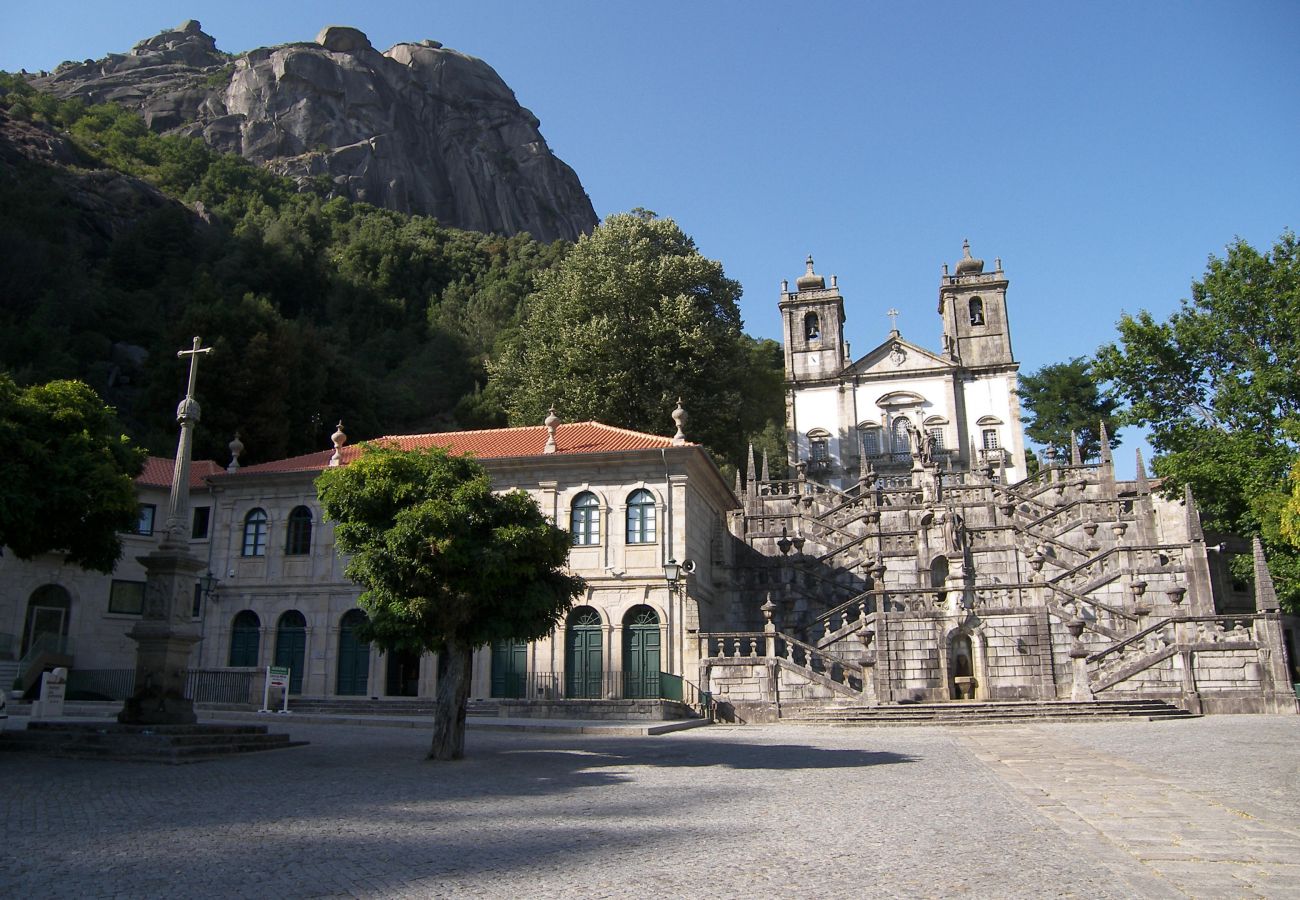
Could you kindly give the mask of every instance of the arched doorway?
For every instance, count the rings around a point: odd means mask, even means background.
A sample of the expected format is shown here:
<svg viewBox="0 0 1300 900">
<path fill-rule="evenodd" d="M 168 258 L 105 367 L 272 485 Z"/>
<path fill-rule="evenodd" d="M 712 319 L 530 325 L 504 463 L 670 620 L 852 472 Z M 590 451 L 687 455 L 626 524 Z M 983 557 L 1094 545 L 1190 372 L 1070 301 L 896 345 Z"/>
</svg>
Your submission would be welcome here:
<svg viewBox="0 0 1300 900">
<path fill-rule="evenodd" d="M 490 696 L 494 698 L 511 699 L 521 699 L 526 697 L 527 662 L 528 642 L 512 640 L 499 640 L 493 642 L 491 660 L 491 683 Z"/>
<path fill-rule="evenodd" d="M 345 613 L 340 620 L 337 657 L 336 694 L 348 696 L 363 696 L 367 694 L 370 659 L 370 644 L 360 640 L 356 630 L 367 622 L 367 616 L 361 609 L 352 609 Z"/>
<path fill-rule="evenodd" d="M 260 620 L 256 613 L 250 610 L 243 610 L 233 617 L 228 662 L 229 667 L 255 667 L 259 666 Z"/>
<path fill-rule="evenodd" d="M 603 667 L 603 630 L 599 613 L 591 607 L 579 607 L 571 612 L 567 620 L 565 665 L 566 675 L 566 690 L 564 695 L 568 698 L 597 699 L 602 697 Z"/>
<path fill-rule="evenodd" d="M 960 632 L 952 637 L 950 644 L 949 660 L 950 698 L 956 700 L 969 700 L 975 698 L 976 682 L 974 675 L 974 658 L 972 642 L 969 634 Z"/>
<path fill-rule="evenodd" d="M 38 645 L 51 652 L 65 653 L 71 609 L 71 597 L 66 589 L 59 585 L 47 584 L 35 590 L 29 598 L 19 657 L 25 656 L 27 651 Z"/>
<path fill-rule="evenodd" d="M 304 615 L 296 610 L 290 610 L 281 615 L 278 621 L 277 628 L 274 665 L 278 667 L 288 667 L 290 671 L 289 694 L 301 694 L 305 661 L 306 637 L 306 623 Z"/>
<path fill-rule="evenodd" d="M 657 699 L 660 695 L 660 649 L 661 641 L 659 616 L 650 606 L 638 605 L 629 610 L 623 621 L 623 643 L 624 697 L 631 699 Z"/>
<path fill-rule="evenodd" d="M 387 653 L 385 693 L 388 696 L 404 696 L 413 697 L 418 696 L 421 656 L 419 652 L 393 649 Z"/>
</svg>

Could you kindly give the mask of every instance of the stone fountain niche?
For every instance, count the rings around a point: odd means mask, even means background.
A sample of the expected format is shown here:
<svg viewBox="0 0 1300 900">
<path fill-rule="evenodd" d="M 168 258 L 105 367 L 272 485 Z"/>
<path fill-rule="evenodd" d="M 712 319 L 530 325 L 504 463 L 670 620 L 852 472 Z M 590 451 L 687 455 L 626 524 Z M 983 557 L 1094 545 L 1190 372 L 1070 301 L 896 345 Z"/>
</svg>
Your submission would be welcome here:
<svg viewBox="0 0 1300 900">
<path fill-rule="evenodd" d="M 971 700 L 975 698 L 977 680 L 974 674 L 975 669 L 973 648 L 970 636 L 963 632 L 959 632 L 951 638 L 949 649 L 950 700 Z"/>
</svg>

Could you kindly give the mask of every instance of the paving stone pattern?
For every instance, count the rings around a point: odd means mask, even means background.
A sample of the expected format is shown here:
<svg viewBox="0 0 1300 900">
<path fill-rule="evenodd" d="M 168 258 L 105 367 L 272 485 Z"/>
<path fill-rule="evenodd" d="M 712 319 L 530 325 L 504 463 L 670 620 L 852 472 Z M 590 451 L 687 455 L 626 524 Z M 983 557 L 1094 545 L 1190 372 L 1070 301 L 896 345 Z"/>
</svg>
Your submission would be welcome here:
<svg viewBox="0 0 1300 900">
<path fill-rule="evenodd" d="M 423 762 L 427 736 L 422 730 L 294 724 L 290 733 L 313 742 L 307 747 L 181 766 L 0 755 L 0 896 L 25 897 L 819 897 L 974 897 L 1295 896 L 1300 893 L 1300 833 L 1294 825 L 1300 798 L 1300 717 L 1218 717 L 1178 723 L 1127 723 L 948 728 L 714 727 L 655 738 L 469 732 L 469 759 L 452 765 Z"/>
</svg>

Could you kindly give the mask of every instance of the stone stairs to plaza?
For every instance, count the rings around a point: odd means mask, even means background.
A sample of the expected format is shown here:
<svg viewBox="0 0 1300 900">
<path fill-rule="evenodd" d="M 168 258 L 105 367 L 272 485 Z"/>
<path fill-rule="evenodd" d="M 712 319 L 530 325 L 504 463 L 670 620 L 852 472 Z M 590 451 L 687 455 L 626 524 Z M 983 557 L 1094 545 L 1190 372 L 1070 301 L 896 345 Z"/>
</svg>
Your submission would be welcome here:
<svg viewBox="0 0 1300 900">
<path fill-rule="evenodd" d="M 923 703 L 878 706 L 856 705 L 816 706 L 782 715 L 782 721 L 800 724 L 842 726 L 971 725 L 1141 719 L 1157 721 L 1197 717 L 1185 710 L 1161 700 L 1093 701 L 999 701 Z"/>
<path fill-rule="evenodd" d="M 431 698 L 389 697 L 385 698 L 345 697 L 306 698 L 290 697 L 289 708 L 291 713 L 340 716 L 378 716 L 417 717 L 432 716 L 436 708 L 436 700 Z M 474 716 L 494 716 L 498 714 L 500 704 L 491 700 L 470 700 L 467 704 L 467 714 Z M 216 710 L 216 706 L 208 705 L 204 709 Z"/>
<path fill-rule="evenodd" d="M 66 758 L 96 758 L 167 763 L 187 763 L 239 754 L 301 746 L 307 742 L 291 740 L 290 735 L 268 733 L 267 727 L 259 725 L 213 725 L 209 724 L 148 726 L 58 721 L 34 721 L 24 730 L 6 730 L 0 733 L 0 752 L 19 752 Z"/>
</svg>

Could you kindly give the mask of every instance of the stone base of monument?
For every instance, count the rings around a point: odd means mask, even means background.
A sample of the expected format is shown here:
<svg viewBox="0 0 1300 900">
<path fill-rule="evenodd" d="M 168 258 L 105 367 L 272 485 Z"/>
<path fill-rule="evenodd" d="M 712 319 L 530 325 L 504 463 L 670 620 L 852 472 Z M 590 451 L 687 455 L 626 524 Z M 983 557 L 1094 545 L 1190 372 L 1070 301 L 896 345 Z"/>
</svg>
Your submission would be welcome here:
<svg viewBox="0 0 1300 900">
<path fill-rule="evenodd" d="M 165 725 L 129 725 L 117 723 L 30 721 L 26 730 L 9 730 L 0 732 L 0 751 L 24 752 L 64 758 L 93 758 L 167 763 L 174 764 L 196 762 L 237 754 L 302 746 L 307 741 L 295 741 L 285 734 L 273 734 L 263 725 L 209 724 Z"/>
</svg>

